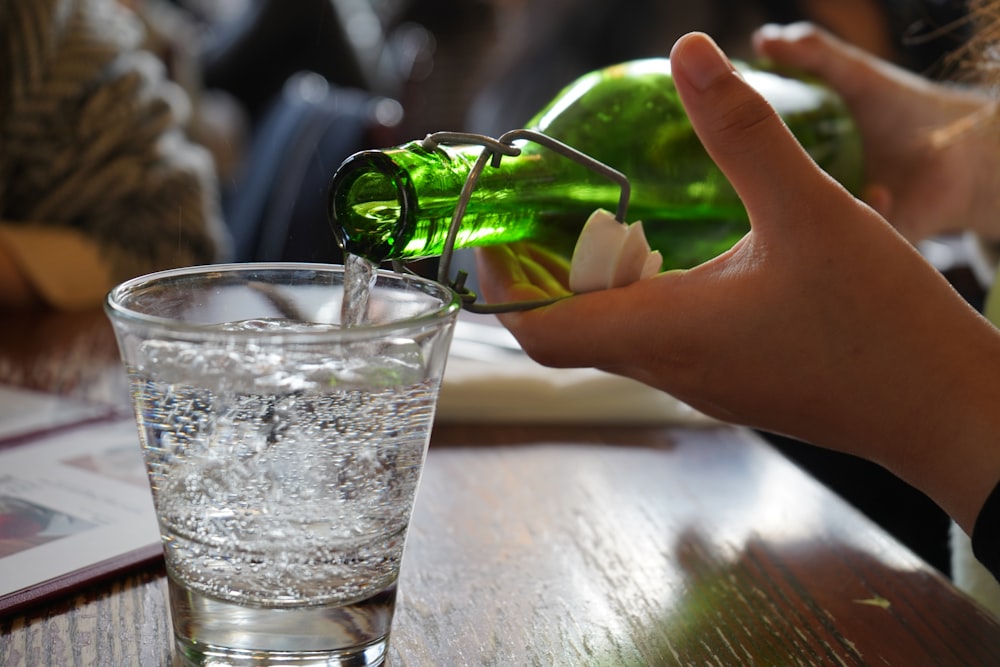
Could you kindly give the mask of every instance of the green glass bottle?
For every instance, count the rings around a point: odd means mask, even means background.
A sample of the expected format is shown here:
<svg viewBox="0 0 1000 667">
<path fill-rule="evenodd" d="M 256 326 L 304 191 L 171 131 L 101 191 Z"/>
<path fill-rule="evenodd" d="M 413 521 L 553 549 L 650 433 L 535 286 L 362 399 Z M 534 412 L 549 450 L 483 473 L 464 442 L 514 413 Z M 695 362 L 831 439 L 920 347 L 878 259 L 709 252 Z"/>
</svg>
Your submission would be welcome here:
<svg viewBox="0 0 1000 667">
<path fill-rule="evenodd" d="M 623 173 L 631 183 L 627 221 L 642 220 L 651 247 L 664 255 L 664 269 L 689 267 L 715 256 L 732 246 L 748 229 L 746 213 L 734 191 L 707 154 L 693 130 L 672 81 L 669 58 L 635 60 L 592 72 L 568 86 L 524 126 L 553 138 Z M 484 146 L 473 144 L 427 146 L 417 141 L 388 149 L 362 151 L 347 158 L 334 174 L 329 193 L 329 216 L 340 245 L 347 252 L 377 262 L 392 259 L 405 260 L 442 255 L 459 195 Z M 604 176 L 536 142 L 515 142 L 521 153 L 486 165 L 467 203 L 454 248 L 531 239 L 569 256 L 582 225 L 596 208 L 616 210 L 622 189 Z M 861 185 L 861 150 L 859 134 L 839 97 L 824 86 L 737 63 L 743 77 L 769 100 L 816 162 L 853 192 Z"/>
</svg>

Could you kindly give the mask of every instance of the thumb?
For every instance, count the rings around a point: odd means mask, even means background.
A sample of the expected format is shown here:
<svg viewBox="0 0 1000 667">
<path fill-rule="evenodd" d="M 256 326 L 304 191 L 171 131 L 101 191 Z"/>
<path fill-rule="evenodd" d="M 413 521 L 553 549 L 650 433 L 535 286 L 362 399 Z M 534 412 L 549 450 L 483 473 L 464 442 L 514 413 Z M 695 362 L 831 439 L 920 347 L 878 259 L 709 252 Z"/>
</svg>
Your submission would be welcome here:
<svg viewBox="0 0 1000 667">
<path fill-rule="evenodd" d="M 671 66 L 675 84 L 693 126 L 705 148 L 733 186 L 743 202 L 755 227 L 789 217 L 786 213 L 797 205 L 807 208 L 812 204 L 805 197 L 813 198 L 823 180 L 833 182 L 814 162 L 767 101 L 741 77 L 723 53 L 709 37 L 701 33 L 691 33 L 679 38 L 671 53 Z M 786 216 L 774 215 L 783 210 Z"/>
</svg>

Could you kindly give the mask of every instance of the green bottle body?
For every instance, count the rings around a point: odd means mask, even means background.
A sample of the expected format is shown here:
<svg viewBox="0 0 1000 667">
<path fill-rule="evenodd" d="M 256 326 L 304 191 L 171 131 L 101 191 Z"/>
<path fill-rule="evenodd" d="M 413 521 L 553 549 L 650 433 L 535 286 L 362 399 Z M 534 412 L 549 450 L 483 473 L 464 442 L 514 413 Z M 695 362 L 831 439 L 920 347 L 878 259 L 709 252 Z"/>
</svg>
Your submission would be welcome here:
<svg viewBox="0 0 1000 667">
<path fill-rule="evenodd" d="M 734 190 L 706 153 L 689 122 L 672 81 L 668 58 L 633 61 L 591 72 L 567 87 L 524 127 L 550 136 L 625 174 L 631 187 L 626 221 L 643 220 L 650 246 L 664 254 L 664 269 L 691 267 L 729 249 L 748 229 L 746 213 Z M 348 158 L 334 174 L 329 198 L 331 222 L 343 250 L 376 261 L 441 256 L 461 190 L 484 147 L 477 145 L 442 145 L 429 149 L 417 142 L 378 151 L 363 151 Z M 497 166 L 488 162 L 470 195 L 455 244 L 456 248 L 532 239 L 568 256 L 586 219 L 596 207 L 616 211 L 621 194 L 620 185 L 539 143 L 516 142 L 520 155 L 503 157 Z M 860 186 L 862 166 L 859 133 L 840 99 L 825 87 L 738 64 L 743 76 L 768 99 L 819 166 L 853 192 Z"/>
</svg>

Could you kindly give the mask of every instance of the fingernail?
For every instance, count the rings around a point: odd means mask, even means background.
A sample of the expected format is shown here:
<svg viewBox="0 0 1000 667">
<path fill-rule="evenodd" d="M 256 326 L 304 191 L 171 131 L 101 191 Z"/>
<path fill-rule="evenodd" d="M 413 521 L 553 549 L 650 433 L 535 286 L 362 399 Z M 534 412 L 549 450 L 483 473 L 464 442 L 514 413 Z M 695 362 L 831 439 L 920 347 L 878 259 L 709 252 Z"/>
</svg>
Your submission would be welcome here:
<svg viewBox="0 0 1000 667">
<path fill-rule="evenodd" d="M 789 24 L 765 24 L 756 30 L 755 36 L 770 40 L 779 40 L 792 42 L 797 41 L 810 34 L 816 31 L 814 26 L 807 22 L 798 22 Z"/>
<path fill-rule="evenodd" d="M 683 37 L 676 43 L 671 55 L 671 60 L 679 64 L 685 78 L 700 91 L 707 88 L 716 80 L 725 75 L 732 74 L 735 70 L 730 61 L 710 37 L 701 33 L 693 33 Z"/>
</svg>

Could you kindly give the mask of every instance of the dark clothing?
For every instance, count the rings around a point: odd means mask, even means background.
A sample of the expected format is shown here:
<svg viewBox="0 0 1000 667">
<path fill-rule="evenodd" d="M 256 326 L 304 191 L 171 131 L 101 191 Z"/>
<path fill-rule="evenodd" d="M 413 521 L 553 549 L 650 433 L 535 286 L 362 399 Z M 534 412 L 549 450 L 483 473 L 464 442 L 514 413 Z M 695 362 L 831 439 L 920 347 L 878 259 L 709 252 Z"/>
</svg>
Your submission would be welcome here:
<svg viewBox="0 0 1000 667">
<path fill-rule="evenodd" d="M 1000 581 L 1000 484 L 998 484 L 986 501 L 977 518 L 972 535 L 972 543 L 974 556 Z"/>
</svg>

